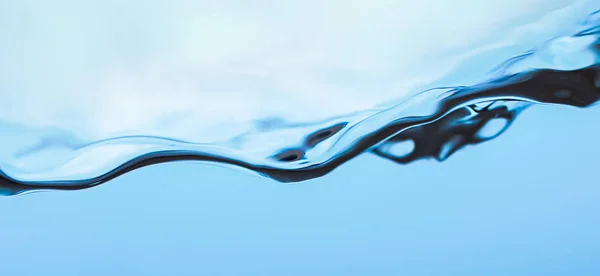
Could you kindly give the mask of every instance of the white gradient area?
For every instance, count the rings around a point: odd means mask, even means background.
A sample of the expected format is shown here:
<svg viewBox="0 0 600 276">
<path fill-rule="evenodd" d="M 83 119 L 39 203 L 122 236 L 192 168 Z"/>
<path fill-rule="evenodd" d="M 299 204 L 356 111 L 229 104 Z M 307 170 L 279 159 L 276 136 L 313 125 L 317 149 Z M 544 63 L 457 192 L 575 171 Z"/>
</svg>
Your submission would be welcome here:
<svg viewBox="0 0 600 276">
<path fill-rule="evenodd" d="M 412 1 L 399 0 L 267 1 L 175 1 L 3 0 L 0 5 L 0 121 L 37 127 L 54 126 L 93 139 L 135 134 L 169 136 L 193 141 L 208 142 L 229 138 L 249 128 L 254 120 L 270 117 L 279 117 L 296 121 L 311 121 L 371 108 L 433 85 L 469 84 L 468 74 L 461 74 L 462 79 L 451 78 L 450 74 L 479 55 L 495 53 L 480 61 L 482 71 L 472 74 L 483 75 L 503 60 L 536 46 L 553 37 L 566 34 L 591 11 L 600 5 L 594 1 L 557 0 L 455 1 L 432 0 Z"/>
</svg>

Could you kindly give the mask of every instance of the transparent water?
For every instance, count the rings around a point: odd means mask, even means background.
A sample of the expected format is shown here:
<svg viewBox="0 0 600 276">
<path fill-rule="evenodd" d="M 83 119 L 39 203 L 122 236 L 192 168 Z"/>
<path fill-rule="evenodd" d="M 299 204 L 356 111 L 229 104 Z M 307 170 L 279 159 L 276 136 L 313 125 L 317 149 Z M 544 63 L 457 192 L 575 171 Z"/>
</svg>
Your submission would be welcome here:
<svg viewBox="0 0 600 276">
<path fill-rule="evenodd" d="M 70 274 L 101 269 L 118 273 L 159 275 L 175 270 L 179 274 L 312 274 L 523 275 L 595 275 L 599 244 L 596 208 L 599 189 L 594 182 L 597 101 L 600 97 L 600 18 L 596 1 L 454 2 L 344 2 L 280 4 L 266 1 L 251 5 L 239 2 L 207 3 L 73 3 L 65 1 L 42 5 L 25 2 L 3 2 L 1 30 L 6 38 L 2 70 L 0 189 L 5 196 L 40 190 L 79 190 L 106 184 L 86 191 L 45 193 L 2 199 L 6 223 L 3 228 L 4 260 L 17 266 L 8 271 L 39 274 L 35 268 L 22 267 L 29 254 L 52 271 Z M 264 176 L 267 180 L 208 165 L 225 166 Z M 204 165 L 176 162 L 172 161 L 202 161 Z M 414 162 L 425 158 L 444 162 Z M 295 186 L 278 182 L 304 182 Z M 52 232 L 56 239 L 41 238 Z M 98 234 L 93 241 L 86 232 Z"/>
</svg>

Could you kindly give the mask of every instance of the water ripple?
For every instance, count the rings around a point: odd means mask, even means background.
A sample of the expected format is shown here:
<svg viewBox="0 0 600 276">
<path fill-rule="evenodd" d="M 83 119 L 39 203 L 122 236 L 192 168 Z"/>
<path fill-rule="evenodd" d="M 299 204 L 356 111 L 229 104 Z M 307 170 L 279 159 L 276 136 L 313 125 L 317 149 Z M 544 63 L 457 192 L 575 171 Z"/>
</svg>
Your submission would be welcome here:
<svg viewBox="0 0 600 276">
<path fill-rule="evenodd" d="M 582 108 L 596 104 L 600 98 L 600 12 L 594 12 L 574 35 L 556 38 L 536 49 L 509 59 L 490 74 L 490 78 L 472 86 L 449 87 L 430 89 L 411 97 L 392 107 L 361 111 L 319 122 L 307 123 L 295 123 L 276 118 L 257 122 L 256 129 L 241 134 L 223 143 L 203 144 L 156 136 L 124 136 L 91 142 L 84 142 L 69 134 L 58 131 L 46 132 L 43 140 L 12 153 L 0 156 L 0 194 L 13 195 L 36 190 L 79 190 L 99 185 L 135 169 L 159 163 L 190 160 L 213 162 L 244 168 L 280 182 L 298 182 L 322 176 L 363 153 L 371 153 L 401 164 L 405 164 L 428 157 L 442 162 L 467 145 L 474 145 L 496 138 L 505 131 L 524 109 L 536 104 L 566 105 Z M 43 165 L 36 166 L 29 158 L 44 160 Z"/>
</svg>

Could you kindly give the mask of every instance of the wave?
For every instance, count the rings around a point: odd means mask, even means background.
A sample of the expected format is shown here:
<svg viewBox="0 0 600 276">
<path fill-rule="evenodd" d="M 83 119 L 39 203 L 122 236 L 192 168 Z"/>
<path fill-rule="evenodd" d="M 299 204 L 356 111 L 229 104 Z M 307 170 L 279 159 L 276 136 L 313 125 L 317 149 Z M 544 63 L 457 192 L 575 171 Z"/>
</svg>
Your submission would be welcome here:
<svg viewBox="0 0 600 276">
<path fill-rule="evenodd" d="M 255 129 L 237 136 L 226 142 L 207 144 L 154 136 L 123 136 L 91 142 L 83 142 L 66 133 L 46 131 L 42 140 L 32 147 L 13 152 L 0 163 L 0 195 L 14 195 L 37 190 L 79 190 L 97 186 L 138 168 L 160 163 L 179 161 L 205 161 L 238 167 L 281 182 L 299 182 L 323 176 L 348 161 L 364 153 L 370 153 L 400 164 L 407 164 L 416 160 L 428 158 L 443 161 L 462 148 L 494 139 L 506 131 L 523 110 L 535 104 L 566 105 L 581 108 L 592 106 L 600 100 L 600 10 L 591 14 L 573 35 L 554 38 L 540 47 L 508 60 L 477 85 L 429 89 L 410 97 L 391 107 L 361 111 L 318 122 L 294 123 L 281 119 L 259 120 Z M 40 156 L 43 149 L 54 148 L 60 143 L 62 151 L 45 160 L 41 168 L 28 163 L 24 165 L 6 161 L 13 157 Z M 0 130 L 16 126 L 1 125 Z"/>
</svg>

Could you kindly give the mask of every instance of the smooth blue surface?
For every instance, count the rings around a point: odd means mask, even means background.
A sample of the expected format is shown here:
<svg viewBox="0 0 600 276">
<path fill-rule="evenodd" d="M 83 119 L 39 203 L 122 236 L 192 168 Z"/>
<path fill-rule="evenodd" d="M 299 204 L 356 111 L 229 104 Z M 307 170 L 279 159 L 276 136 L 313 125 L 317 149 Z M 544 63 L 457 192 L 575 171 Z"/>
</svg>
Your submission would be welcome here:
<svg viewBox="0 0 600 276">
<path fill-rule="evenodd" d="M 497 140 L 461 151 L 444 163 L 421 161 L 408 166 L 400 166 L 366 155 L 317 180 L 291 185 L 277 183 L 225 168 L 189 163 L 166 164 L 139 170 L 100 187 L 78 192 L 48 192 L 0 199 L 0 253 L 1 275 L 514 275 L 600 275 L 600 190 L 597 159 L 600 154 L 598 123 L 600 108 L 581 109 L 547 106 L 537 106 L 525 112 L 509 131 Z"/>
</svg>

